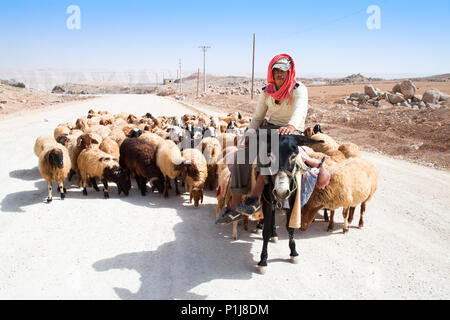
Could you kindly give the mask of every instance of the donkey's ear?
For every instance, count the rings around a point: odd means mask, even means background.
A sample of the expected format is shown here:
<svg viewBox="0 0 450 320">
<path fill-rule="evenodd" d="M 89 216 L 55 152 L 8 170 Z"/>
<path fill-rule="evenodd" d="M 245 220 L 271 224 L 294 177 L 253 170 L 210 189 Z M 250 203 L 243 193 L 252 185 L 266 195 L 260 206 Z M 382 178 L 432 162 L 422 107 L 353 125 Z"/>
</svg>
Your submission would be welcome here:
<svg viewBox="0 0 450 320">
<path fill-rule="evenodd" d="M 303 135 L 292 135 L 296 141 L 296 142 L 298 146 L 311 145 L 320 143 L 324 143 L 324 141 L 322 140 L 315 140 Z"/>
</svg>

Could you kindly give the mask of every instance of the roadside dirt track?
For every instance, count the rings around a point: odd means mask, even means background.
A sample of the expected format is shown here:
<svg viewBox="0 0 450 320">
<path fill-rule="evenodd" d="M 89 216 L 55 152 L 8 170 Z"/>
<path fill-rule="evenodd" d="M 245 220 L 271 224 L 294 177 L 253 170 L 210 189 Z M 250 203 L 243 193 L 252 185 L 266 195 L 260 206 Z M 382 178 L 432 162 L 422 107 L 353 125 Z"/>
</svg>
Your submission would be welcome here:
<svg viewBox="0 0 450 320">
<path fill-rule="evenodd" d="M 118 196 L 116 186 L 110 188 L 111 199 L 104 200 L 102 194 L 90 189 L 88 197 L 84 197 L 80 189 L 69 187 L 66 201 L 60 201 L 56 193 L 52 205 L 44 203 L 47 193 L 46 183 L 39 174 L 33 148 L 37 135 L 51 134 L 58 123 L 72 121 L 89 110 L 108 110 L 115 113 L 126 111 L 141 115 L 150 112 L 155 115 L 181 115 L 194 112 L 173 101 L 150 95 L 115 95 L 66 105 L 0 121 L 1 168 L 0 207 L 0 299 L 450 299 L 450 280 L 448 274 L 450 266 L 450 175 L 448 171 L 441 171 L 371 153 L 364 153 L 364 157 L 373 162 L 380 172 L 379 189 L 367 207 L 364 230 L 355 228 L 359 219 L 359 207 L 349 234 L 343 235 L 341 209 L 336 215 L 335 232 L 327 233 L 327 225 L 320 216 L 307 232 L 296 231 L 296 240 L 300 255 L 299 265 L 290 264 L 284 216 L 276 215 L 281 241 L 269 245 L 269 268 L 265 275 L 258 274 L 255 267 L 260 255 L 262 244 L 261 236 L 239 229 L 240 240 L 233 241 L 230 227 L 215 226 L 215 192 L 208 193 L 202 206 L 198 210 L 189 204 L 187 195 L 176 197 L 173 189 L 168 200 L 155 193 L 142 198 L 134 183 L 129 197 Z"/>
</svg>

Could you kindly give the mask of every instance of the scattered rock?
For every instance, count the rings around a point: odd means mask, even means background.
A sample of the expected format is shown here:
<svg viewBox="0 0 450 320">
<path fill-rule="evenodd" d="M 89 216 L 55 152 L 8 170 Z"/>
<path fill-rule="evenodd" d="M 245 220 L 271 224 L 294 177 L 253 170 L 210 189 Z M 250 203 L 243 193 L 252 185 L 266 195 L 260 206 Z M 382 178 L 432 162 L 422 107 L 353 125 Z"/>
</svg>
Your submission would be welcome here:
<svg viewBox="0 0 450 320">
<path fill-rule="evenodd" d="M 439 104 L 430 103 L 426 103 L 426 105 L 428 108 L 437 109 L 439 109 L 443 107 Z"/>
<path fill-rule="evenodd" d="M 419 143 L 412 143 L 411 146 L 413 149 L 417 150 L 425 143 L 421 142 L 417 142 Z"/>
<path fill-rule="evenodd" d="M 430 89 L 425 92 L 423 96 L 423 101 L 426 103 L 433 104 L 437 104 L 439 101 L 441 94 L 439 90 L 437 89 Z"/>
<path fill-rule="evenodd" d="M 408 108 L 412 108 L 412 107 L 407 101 L 403 101 L 405 102 L 401 103 L 401 106 L 408 107 Z"/>
<path fill-rule="evenodd" d="M 401 85 L 402 84 L 398 83 L 393 87 L 392 92 L 395 93 L 401 93 Z"/>
<path fill-rule="evenodd" d="M 378 96 L 376 89 L 372 86 L 374 85 L 366 85 L 364 89 L 365 94 L 369 96 L 372 99 Z"/>
<path fill-rule="evenodd" d="M 400 85 L 401 92 L 404 96 L 407 99 L 411 99 L 413 98 L 415 94 L 417 89 L 413 82 L 409 80 L 405 81 L 403 81 Z"/>
<path fill-rule="evenodd" d="M 396 104 L 401 103 L 405 101 L 405 99 L 401 93 L 397 93 L 393 94 L 389 93 L 387 95 L 387 99 L 390 103 L 395 105 Z"/>
<path fill-rule="evenodd" d="M 413 102 L 418 102 L 422 101 L 423 97 L 422 95 L 416 94 L 415 94 L 412 99 Z"/>
<path fill-rule="evenodd" d="M 442 93 L 441 92 L 439 101 L 448 101 L 450 97 L 450 95 L 449 95 Z"/>
</svg>

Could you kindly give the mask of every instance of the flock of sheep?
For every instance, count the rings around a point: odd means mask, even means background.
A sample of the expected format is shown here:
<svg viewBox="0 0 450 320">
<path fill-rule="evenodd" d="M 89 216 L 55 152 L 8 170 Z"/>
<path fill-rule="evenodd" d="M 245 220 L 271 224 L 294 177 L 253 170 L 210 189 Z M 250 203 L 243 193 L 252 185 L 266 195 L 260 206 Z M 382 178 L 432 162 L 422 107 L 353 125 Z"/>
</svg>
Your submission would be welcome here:
<svg viewBox="0 0 450 320">
<path fill-rule="evenodd" d="M 90 110 L 87 116 L 78 118 L 75 123 L 63 123 L 55 128 L 53 136 L 42 136 L 37 138 L 34 150 L 39 159 L 39 169 L 42 176 L 48 183 L 48 202 L 52 201 L 52 183 L 57 182 L 61 199 L 65 198 L 64 180 L 71 181 L 75 175 L 78 179 L 78 187 L 83 188 L 83 193 L 87 196 L 87 188 L 91 187 L 100 192 L 96 182 L 102 181 L 104 197 L 109 198 L 108 183 L 116 183 L 119 193 L 128 196 L 131 189 L 131 176 L 135 178 L 141 194 L 145 197 L 149 183 L 152 192 L 156 190 L 168 198 L 173 180 L 176 194 L 180 194 L 178 182 L 183 180 L 185 189 L 190 195 L 190 200 L 197 208 L 203 201 L 203 189 L 217 190 L 217 204 L 216 217 L 230 200 L 229 185 L 230 174 L 229 161 L 236 150 L 239 137 L 249 125 L 250 119 L 242 116 L 238 113 L 232 113 L 225 117 L 211 117 L 204 115 L 185 115 L 181 117 L 154 117 L 148 113 L 140 117 L 128 113 L 112 114 L 106 111 L 97 112 Z M 378 182 L 378 173 L 373 165 L 361 157 L 358 147 L 351 143 L 339 145 L 330 136 L 308 129 L 304 133 L 314 139 L 326 141 L 311 148 L 304 147 L 310 157 L 321 160 L 326 155 L 325 167 L 331 172 L 331 180 L 329 186 L 321 191 L 316 189 L 302 211 L 302 231 L 307 229 L 320 209 L 331 210 L 329 230 L 333 229 L 334 210 L 342 207 L 344 218 L 344 232 L 348 231 L 348 226 L 351 222 L 356 205 L 361 205 L 360 227 L 362 227 L 366 202 L 370 200 L 376 190 Z M 263 219 L 260 212 L 254 215 L 254 220 Z M 236 222 L 234 223 L 233 236 L 237 240 Z M 245 229 L 248 229 L 248 220 L 244 219 Z"/>
</svg>

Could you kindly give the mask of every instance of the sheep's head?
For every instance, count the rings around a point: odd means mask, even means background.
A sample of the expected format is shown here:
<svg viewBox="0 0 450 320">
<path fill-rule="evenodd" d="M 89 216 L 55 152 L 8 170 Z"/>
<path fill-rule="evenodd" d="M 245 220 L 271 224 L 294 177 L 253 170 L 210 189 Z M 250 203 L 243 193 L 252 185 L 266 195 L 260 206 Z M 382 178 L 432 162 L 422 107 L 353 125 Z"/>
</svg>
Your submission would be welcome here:
<svg viewBox="0 0 450 320">
<path fill-rule="evenodd" d="M 308 203 L 302 207 L 301 212 L 301 226 L 300 230 L 302 231 L 306 231 L 314 220 L 319 210 L 322 209 L 322 206 L 318 206 L 314 207 Z"/>
<path fill-rule="evenodd" d="M 193 199 L 194 201 L 194 205 L 195 207 L 199 207 L 199 202 L 203 203 L 203 189 L 199 188 L 192 188 L 190 192 L 190 202 L 191 204 Z"/>
<path fill-rule="evenodd" d="M 52 149 L 54 150 L 51 150 L 48 156 L 49 157 L 49 161 L 51 165 L 60 169 L 62 169 L 64 165 L 63 160 L 63 153 L 61 150 L 57 149 Z"/>
<path fill-rule="evenodd" d="M 130 138 L 137 138 L 143 134 L 142 130 L 138 128 L 135 128 L 131 130 L 130 131 L 127 137 Z"/>
<path fill-rule="evenodd" d="M 107 181 L 111 181 L 116 183 L 118 188 L 119 196 L 123 192 L 127 196 L 129 195 L 129 191 L 131 188 L 131 181 L 130 176 L 128 170 L 121 167 L 117 165 L 112 165 L 114 166 L 109 166 L 104 169 L 103 176 Z M 112 159 L 103 159 L 103 158 L 99 161 L 109 161 Z"/>
<path fill-rule="evenodd" d="M 67 134 L 63 134 L 56 138 L 57 143 L 61 144 L 62 145 L 67 147 L 67 142 L 68 144 L 69 139 Z"/>
</svg>

